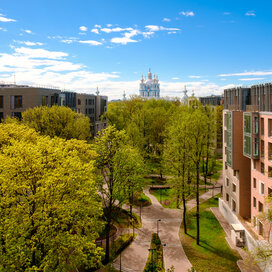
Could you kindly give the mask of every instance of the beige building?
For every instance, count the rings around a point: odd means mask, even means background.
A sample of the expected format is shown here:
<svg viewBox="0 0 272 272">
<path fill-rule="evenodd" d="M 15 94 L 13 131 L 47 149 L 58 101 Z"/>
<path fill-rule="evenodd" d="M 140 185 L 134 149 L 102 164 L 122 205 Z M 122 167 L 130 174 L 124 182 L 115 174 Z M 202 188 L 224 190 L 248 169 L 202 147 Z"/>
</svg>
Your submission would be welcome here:
<svg viewBox="0 0 272 272">
<path fill-rule="evenodd" d="M 16 117 L 21 118 L 21 113 L 27 109 L 32 108 L 37 106 L 46 105 L 52 106 L 53 105 L 58 105 L 59 94 L 62 92 L 58 89 L 40 88 L 18 85 L 11 85 L 0 85 L 0 119 L 4 119 L 8 116 L 12 116 Z"/>
</svg>

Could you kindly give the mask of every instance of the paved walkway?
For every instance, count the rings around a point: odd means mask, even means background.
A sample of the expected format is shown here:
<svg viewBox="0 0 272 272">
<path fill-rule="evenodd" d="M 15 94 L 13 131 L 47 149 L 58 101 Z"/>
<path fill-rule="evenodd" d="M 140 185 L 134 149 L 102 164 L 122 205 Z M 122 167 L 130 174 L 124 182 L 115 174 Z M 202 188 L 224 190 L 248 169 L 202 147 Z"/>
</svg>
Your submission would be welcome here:
<svg viewBox="0 0 272 272">
<path fill-rule="evenodd" d="M 157 219 L 162 219 L 158 222 L 159 230 L 159 235 L 163 244 L 166 244 L 163 249 L 165 267 L 165 271 L 172 266 L 174 266 L 176 272 L 187 272 L 192 266 L 184 251 L 179 238 L 179 231 L 182 220 L 182 210 L 178 209 L 170 209 L 162 207 L 161 205 L 155 197 L 149 193 L 149 189 L 145 189 L 144 192 L 152 201 L 152 206 L 142 208 L 142 228 L 134 230 L 137 236 L 134 242 L 123 252 L 121 257 L 122 271 L 139 272 L 143 272 L 148 256 L 152 233 L 157 232 Z M 219 193 L 220 193 L 221 189 L 217 188 L 211 189 L 205 193 L 200 198 L 200 202 L 204 202 L 206 200 Z M 190 209 L 196 205 L 195 199 L 188 201 L 187 208 Z M 118 269 L 120 265 L 120 258 L 116 258 L 114 265 Z M 218 181 L 217 186 L 222 184 L 223 180 L 221 175 Z M 139 215 L 139 208 L 132 210 Z M 125 230 L 126 233 L 129 230 Z"/>
</svg>

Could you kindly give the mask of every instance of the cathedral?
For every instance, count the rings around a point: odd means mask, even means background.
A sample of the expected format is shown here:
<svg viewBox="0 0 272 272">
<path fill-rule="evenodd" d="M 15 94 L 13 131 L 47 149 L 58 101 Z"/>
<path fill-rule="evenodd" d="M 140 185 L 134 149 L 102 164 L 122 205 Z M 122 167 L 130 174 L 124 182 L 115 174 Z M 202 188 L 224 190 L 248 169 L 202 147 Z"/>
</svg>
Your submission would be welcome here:
<svg viewBox="0 0 272 272">
<path fill-rule="evenodd" d="M 155 98 L 155 99 L 160 97 L 160 86 L 158 78 L 158 75 L 156 79 L 155 73 L 153 79 L 152 76 L 150 68 L 149 69 L 148 76 L 147 80 L 143 78 L 143 74 L 142 77 L 140 85 L 139 94 L 139 95 L 144 98 L 149 98 L 147 99 Z"/>
</svg>

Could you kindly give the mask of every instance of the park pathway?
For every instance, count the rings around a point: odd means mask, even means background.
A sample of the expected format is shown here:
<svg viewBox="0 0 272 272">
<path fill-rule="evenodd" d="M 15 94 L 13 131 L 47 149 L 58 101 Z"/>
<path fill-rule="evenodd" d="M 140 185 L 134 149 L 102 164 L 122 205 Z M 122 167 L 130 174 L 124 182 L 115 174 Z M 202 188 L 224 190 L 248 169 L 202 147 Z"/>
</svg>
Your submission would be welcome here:
<svg viewBox="0 0 272 272">
<path fill-rule="evenodd" d="M 165 271 L 172 266 L 174 266 L 176 272 L 185 272 L 192 267 L 192 266 L 184 251 L 179 238 L 179 231 L 182 220 L 182 210 L 178 209 L 172 209 L 164 208 L 154 196 L 149 193 L 149 188 L 144 190 L 144 193 L 152 200 L 152 206 L 142 208 L 142 228 L 134 230 L 137 236 L 134 242 L 126 249 L 122 253 L 121 259 L 122 271 L 135 272 L 143 272 L 148 256 L 152 233 L 157 232 L 157 226 L 159 231 L 159 235 L 163 244 L 165 244 L 163 250 L 165 266 Z M 220 188 L 215 188 L 214 191 L 210 189 L 200 197 L 200 201 L 202 202 L 210 198 L 214 195 L 220 193 Z M 187 205 L 189 210 L 196 205 L 195 200 L 190 200 Z M 120 258 L 117 258 L 114 263 L 115 268 L 120 268 Z M 222 174 L 218 181 L 217 185 L 222 185 Z M 140 213 L 138 208 L 132 211 L 136 213 Z"/>
</svg>

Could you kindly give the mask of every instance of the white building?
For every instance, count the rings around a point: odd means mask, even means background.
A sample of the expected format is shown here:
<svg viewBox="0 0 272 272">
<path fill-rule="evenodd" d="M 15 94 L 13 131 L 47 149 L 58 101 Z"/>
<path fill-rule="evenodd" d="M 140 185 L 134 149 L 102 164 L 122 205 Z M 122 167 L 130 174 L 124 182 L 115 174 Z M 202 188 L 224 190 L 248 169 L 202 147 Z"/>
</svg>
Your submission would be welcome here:
<svg viewBox="0 0 272 272">
<path fill-rule="evenodd" d="M 146 81 L 146 76 L 144 80 L 143 75 L 142 76 L 141 82 L 140 84 L 139 95 L 144 98 L 159 98 L 160 96 L 160 86 L 158 78 L 158 75 L 156 78 L 155 73 L 153 79 L 152 76 L 150 68 L 149 67 L 148 78 Z"/>
</svg>

